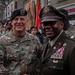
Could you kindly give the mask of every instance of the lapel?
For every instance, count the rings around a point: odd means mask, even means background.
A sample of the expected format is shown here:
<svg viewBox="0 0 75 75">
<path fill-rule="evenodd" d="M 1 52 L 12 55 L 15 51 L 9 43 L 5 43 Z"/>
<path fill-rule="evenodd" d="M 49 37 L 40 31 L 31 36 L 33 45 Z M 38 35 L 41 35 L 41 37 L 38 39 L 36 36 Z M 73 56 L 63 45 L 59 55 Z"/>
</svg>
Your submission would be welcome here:
<svg viewBox="0 0 75 75">
<path fill-rule="evenodd" d="M 48 42 L 44 45 L 44 49 L 42 55 L 42 57 L 43 59 L 47 51 L 49 45 Z"/>
<path fill-rule="evenodd" d="M 53 46 L 51 47 L 49 46 L 49 44 L 47 43 L 46 47 L 46 46 L 42 57 L 42 62 L 43 62 L 52 55 L 53 53 L 55 53 L 63 44 L 65 40 L 66 35 L 64 31 L 59 37 Z M 46 54 L 45 52 L 47 52 Z M 48 45 L 48 46 L 47 45 Z M 47 50 L 47 51 L 46 51 Z M 48 51 L 48 52 L 47 51 Z"/>
</svg>

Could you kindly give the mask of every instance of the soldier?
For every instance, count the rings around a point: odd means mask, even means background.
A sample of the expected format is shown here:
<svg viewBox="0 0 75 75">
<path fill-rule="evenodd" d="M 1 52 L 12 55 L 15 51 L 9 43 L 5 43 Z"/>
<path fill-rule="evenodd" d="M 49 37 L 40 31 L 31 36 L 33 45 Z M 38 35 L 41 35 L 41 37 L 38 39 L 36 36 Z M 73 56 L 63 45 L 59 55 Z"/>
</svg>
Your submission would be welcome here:
<svg viewBox="0 0 75 75">
<path fill-rule="evenodd" d="M 69 37 L 73 40 L 75 40 L 75 26 L 70 24 L 68 21 L 68 29 L 69 30 L 65 31 Z M 67 20 L 69 20 L 69 16 L 68 13 L 65 9 L 59 8 L 58 10 L 66 15 Z"/>
<path fill-rule="evenodd" d="M 17 9 L 13 11 L 10 19 L 11 19 L 12 30 L 6 34 L 1 37 L 0 40 L 0 75 L 30 75 L 32 74 L 34 70 L 34 66 L 37 60 L 40 58 L 41 54 L 40 49 L 41 49 L 41 45 L 39 41 L 33 36 L 31 35 L 27 32 L 26 31 L 26 21 L 27 23 L 26 19 L 27 21 L 26 14 L 27 16 L 27 11 L 23 9 Z"/>
<path fill-rule="evenodd" d="M 66 28 L 67 30 L 67 25 L 68 21 L 67 23 L 66 18 L 64 14 L 60 12 L 54 7 L 50 5 L 47 6 L 42 8 L 40 13 L 41 23 L 43 24 L 45 32 L 46 37 L 49 38 L 49 41 L 45 44 L 44 49 L 41 60 L 39 61 L 41 61 L 40 66 L 40 75 L 75 75 L 75 42 L 68 37 L 65 32 Z"/>
</svg>

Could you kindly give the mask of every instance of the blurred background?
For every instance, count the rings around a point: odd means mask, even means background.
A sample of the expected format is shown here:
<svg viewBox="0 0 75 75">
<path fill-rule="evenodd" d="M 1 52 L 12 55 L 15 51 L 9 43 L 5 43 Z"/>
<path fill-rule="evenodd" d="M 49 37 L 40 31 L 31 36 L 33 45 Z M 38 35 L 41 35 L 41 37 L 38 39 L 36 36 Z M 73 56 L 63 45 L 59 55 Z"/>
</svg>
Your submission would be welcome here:
<svg viewBox="0 0 75 75">
<path fill-rule="evenodd" d="M 67 10 L 69 15 L 69 20 L 72 25 L 74 25 L 75 21 L 75 0 L 0 0 L 0 23 L 4 24 L 6 22 L 10 20 L 10 18 L 11 14 L 14 9 L 23 8 L 27 10 L 28 12 L 28 18 L 26 19 L 30 20 L 26 23 L 28 24 L 27 29 L 28 30 L 31 26 L 36 24 L 37 27 L 41 26 L 40 25 L 40 19 L 38 18 L 39 14 L 41 8 L 45 6 L 50 4 L 57 8 L 63 8 Z"/>
</svg>

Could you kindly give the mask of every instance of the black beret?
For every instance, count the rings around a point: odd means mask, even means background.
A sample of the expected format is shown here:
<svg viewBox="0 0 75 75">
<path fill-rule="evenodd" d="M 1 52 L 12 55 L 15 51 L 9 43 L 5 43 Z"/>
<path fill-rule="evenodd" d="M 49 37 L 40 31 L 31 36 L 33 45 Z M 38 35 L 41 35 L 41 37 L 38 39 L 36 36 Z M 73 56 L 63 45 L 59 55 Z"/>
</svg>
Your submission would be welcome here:
<svg viewBox="0 0 75 75">
<path fill-rule="evenodd" d="M 23 9 L 17 9 L 13 11 L 10 18 L 11 22 L 16 16 L 26 16 L 27 15 L 27 11 Z"/>
</svg>

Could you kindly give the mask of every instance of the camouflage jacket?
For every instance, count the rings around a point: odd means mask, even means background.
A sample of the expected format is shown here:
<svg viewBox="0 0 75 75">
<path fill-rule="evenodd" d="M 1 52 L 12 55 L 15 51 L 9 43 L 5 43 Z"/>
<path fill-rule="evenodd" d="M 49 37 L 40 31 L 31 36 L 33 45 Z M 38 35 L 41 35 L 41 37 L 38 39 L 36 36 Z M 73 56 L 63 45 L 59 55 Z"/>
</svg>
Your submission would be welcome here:
<svg viewBox="0 0 75 75">
<path fill-rule="evenodd" d="M 0 75 L 24 75 L 26 73 L 31 73 L 35 62 L 40 56 L 41 54 L 40 50 L 41 52 L 41 45 L 39 41 L 33 36 L 26 32 L 26 34 L 22 37 L 18 37 L 13 34 L 12 31 L 6 34 L 1 37 L 0 38 L 0 62 L 1 60 L 0 65 Z"/>
</svg>

